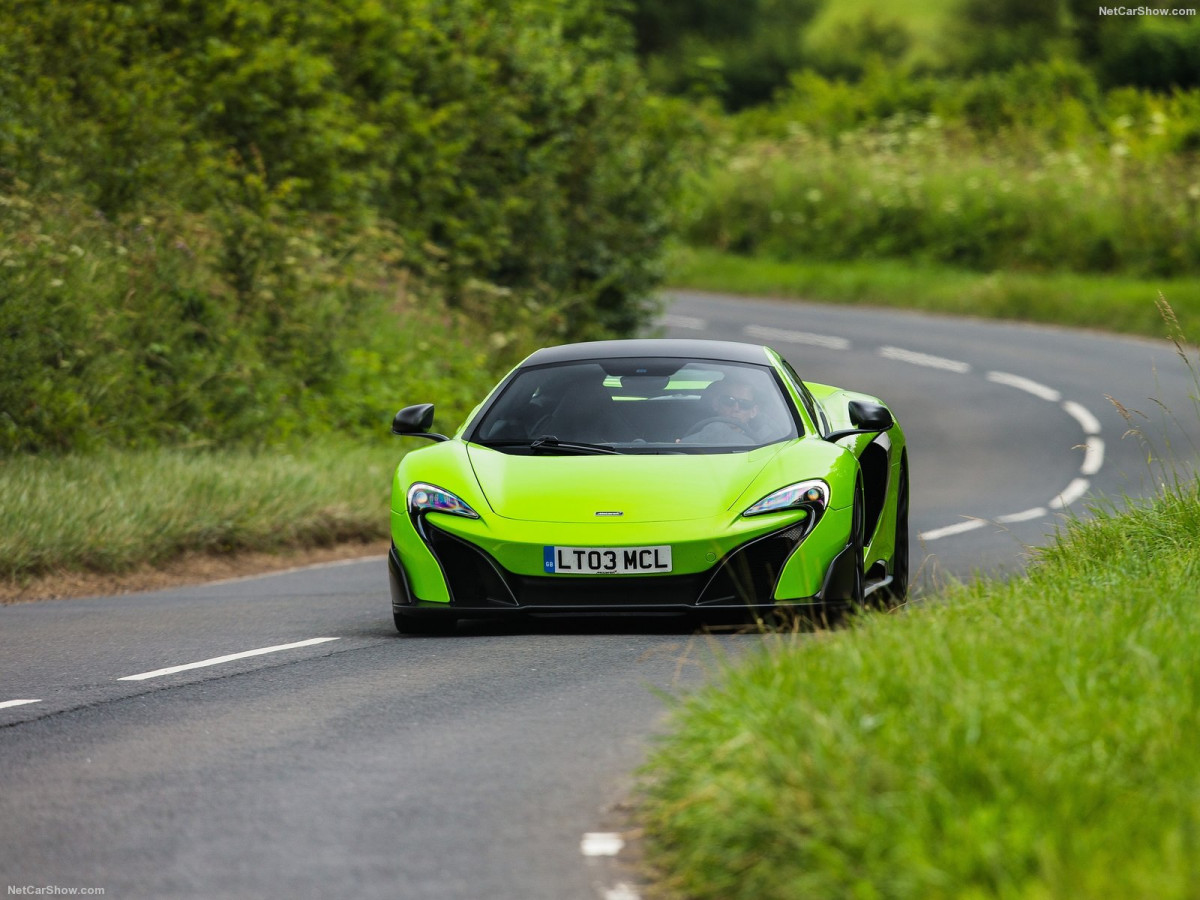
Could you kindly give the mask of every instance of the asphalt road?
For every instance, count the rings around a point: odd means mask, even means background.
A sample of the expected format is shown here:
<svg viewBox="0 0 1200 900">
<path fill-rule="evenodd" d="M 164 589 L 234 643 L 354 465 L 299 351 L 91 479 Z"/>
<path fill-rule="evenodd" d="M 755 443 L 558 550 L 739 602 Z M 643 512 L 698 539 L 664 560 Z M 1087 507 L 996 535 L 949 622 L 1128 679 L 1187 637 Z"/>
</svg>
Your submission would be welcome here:
<svg viewBox="0 0 1200 900">
<path fill-rule="evenodd" d="M 721 656 L 752 652 L 759 639 L 741 634 L 698 639 L 668 622 L 556 623 L 522 631 L 480 624 L 452 638 L 398 637 L 392 629 L 383 560 L 365 561 L 149 594 L 23 604 L 0 609 L 0 891 L 58 896 L 102 888 L 105 898 L 319 897 L 561 900 L 633 897 L 602 836 L 625 826 L 619 809 L 670 701 L 718 672 Z M 1144 496 L 1162 471 L 1184 471 L 1196 441 L 1192 377 L 1169 344 L 1050 329 L 872 311 L 679 294 L 663 320 L 670 335 L 754 340 L 775 345 L 806 378 L 875 393 L 889 402 L 910 435 L 915 552 L 922 592 L 947 579 L 1018 570 L 1067 514 L 1084 514 L 1096 497 Z M 1161 470 L 1147 462 L 1147 444 L 1125 434 L 1132 422 L 1174 455 Z"/>
</svg>

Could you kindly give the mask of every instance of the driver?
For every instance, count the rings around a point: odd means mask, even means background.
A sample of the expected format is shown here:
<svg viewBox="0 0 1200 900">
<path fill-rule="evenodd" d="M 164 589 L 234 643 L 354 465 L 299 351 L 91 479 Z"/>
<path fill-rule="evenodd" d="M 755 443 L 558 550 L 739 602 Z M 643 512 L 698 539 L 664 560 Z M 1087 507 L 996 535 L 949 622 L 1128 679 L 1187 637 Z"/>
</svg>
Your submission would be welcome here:
<svg viewBox="0 0 1200 900">
<path fill-rule="evenodd" d="M 752 423 L 758 414 L 758 404 L 753 390 L 747 382 L 736 378 L 711 383 L 705 391 L 709 414 L 683 439 L 689 442 L 722 445 L 757 443 L 757 439 Z"/>
</svg>

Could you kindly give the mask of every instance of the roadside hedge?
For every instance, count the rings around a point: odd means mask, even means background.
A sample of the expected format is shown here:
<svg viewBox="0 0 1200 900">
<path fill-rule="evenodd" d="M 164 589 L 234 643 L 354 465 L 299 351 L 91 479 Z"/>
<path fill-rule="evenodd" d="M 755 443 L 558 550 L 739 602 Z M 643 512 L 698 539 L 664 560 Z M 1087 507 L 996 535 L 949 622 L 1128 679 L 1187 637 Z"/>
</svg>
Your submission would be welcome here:
<svg viewBox="0 0 1200 900">
<path fill-rule="evenodd" d="M 677 105 L 649 97 L 633 55 L 630 27 L 598 0 L 13 0 L 0 6 L 0 271 L 0 452 L 78 448 L 94 442 L 271 440 L 281 434 L 342 427 L 357 415 L 316 423 L 296 410 L 325 405 L 364 379 L 355 359 L 386 353 L 381 334 L 398 343 L 431 320 L 471 322 L 493 370 L 531 344 L 628 335 L 648 319 L 677 171 L 676 140 L 688 126 Z M 493 372 L 471 371 L 481 385 Z"/>
</svg>

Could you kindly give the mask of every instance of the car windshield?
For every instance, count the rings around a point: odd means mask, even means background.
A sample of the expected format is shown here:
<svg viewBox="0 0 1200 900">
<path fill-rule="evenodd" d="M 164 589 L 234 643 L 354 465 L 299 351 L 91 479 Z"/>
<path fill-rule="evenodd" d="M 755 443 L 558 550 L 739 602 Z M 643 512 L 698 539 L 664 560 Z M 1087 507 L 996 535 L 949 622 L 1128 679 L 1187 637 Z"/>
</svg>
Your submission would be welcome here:
<svg viewBox="0 0 1200 900">
<path fill-rule="evenodd" d="M 655 358 L 584 361 L 532 367 L 519 371 L 477 421 L 467 437 L 473 442 L 514 453 L 710 453 L 743 451 L 797 437 L 797 420 L 770 367 L 704 360 Z"/>
</svg>

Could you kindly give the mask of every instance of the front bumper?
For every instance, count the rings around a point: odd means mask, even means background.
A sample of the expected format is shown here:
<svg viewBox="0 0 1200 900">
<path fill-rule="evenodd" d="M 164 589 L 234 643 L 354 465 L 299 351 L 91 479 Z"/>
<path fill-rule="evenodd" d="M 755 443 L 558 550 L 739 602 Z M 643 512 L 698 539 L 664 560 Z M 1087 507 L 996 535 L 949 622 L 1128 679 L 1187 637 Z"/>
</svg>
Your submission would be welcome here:
<svg viewBox="0 0 1200 900">
<path fill-rule="evenodd" d="M 448 614 L 465 618 L 526 614 L 701 613 L 705 614 L 767 612 L 785 603 L 790 607 L 814 606 L 836 596 L 850 577 L 854 559 L 838 544 L 818 555 L 822 558 L 794 562 L 798 550 L 818 525 L 817 516 L 752 537 L 728 551 L 705 570 L 666 575 L 551 576 L 523 574 L 509 570 L 483 548 L 425 520 L 418 523 L 423 545 L 439 567 L 446 600 L 422 598 L 414 588 L 414 582 L 394 542 L 388 560 L 393 612 L 399 615 Z M 814 581 L 786 576 L 789 566 L 816 569 L 818 590 L 795 593 L 795 587 Z"/>
</svg>

